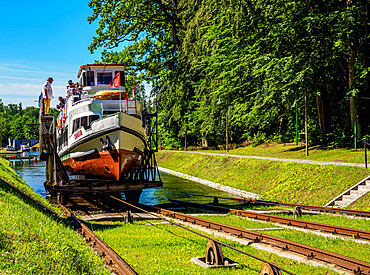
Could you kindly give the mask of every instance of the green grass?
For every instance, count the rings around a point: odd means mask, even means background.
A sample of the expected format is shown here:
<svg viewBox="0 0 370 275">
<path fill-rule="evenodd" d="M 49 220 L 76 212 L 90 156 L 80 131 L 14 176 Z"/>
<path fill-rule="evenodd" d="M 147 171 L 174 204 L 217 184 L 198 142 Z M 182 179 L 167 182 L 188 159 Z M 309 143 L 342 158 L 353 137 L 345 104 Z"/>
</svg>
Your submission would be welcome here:
<svg viewBox="0 0 370 275">
<path fill-rule="evenodd" d="M 60 210 L 61 209 L 50 204 L 48 200 L 47 200 L 39 194 L 35 193 L 31 187 L 25 183 L 23 179 L 15 172 L 9 164 L 9 161 L 6 160 L 0 157 L 0 179 L 4 180 L 10 183 L 22 191 L 36 200 L 42 203 L 43 205 L 47 206 L 55 211 L 61 215 L 64 213 Z"/>
<path fill-rule="evenodd" d="M 349 206 L 349 208 L 356 210 L 361 210 L 370 211 L 370 194 L 368 191 L 368 193 L 359 199 Z"/>
<path fill-rule="evenodd" d="M 59 218 L 53 218 L 49 215 L 44 213 L 38 206 L 34 206 L 33 203 L 27 203 L 6 184 L 0 179 L 0 274 L 107 274 L 111 273 L 105 267 L 101 259 L 87 247 L 82 239 L 75 231 L 71 229 L 66 221 Z M 4 159 L 0 158 L 0 177 L 11 183 L 45 204 L 50 205 L 46 200 L 39 195 L 34 193 L 32 189 L 10 168 L 8 164 Z M 53 208 L 57 210 L 61 212 L 58 208 Z"/>
<path fill-rule="evenodd" d="M 157 155 L 157 161 L 160 166 L 214 182 L 262 195 L 262 199 L 304 204 L 318 205 L 321 206 L 328 202 L 333 198 L 367 176 L 367 171 L 361 168 L 326 165 L 324 166 L 308 164 L 292 163 L 263 160 L 249 159 L 240 159 L 229 157 L 214 156 L 180 153 L 165 151 L 160 151 Z"/>
<path fill-rule="evenodd" d="M 344 215 L 333 215 L 319 214 L 315 215 L 305 214 L 300 217 L 299 220 L 303 220 L 307 221 L 333 225 L 345 227 L 365 230 L 370 231 L 370 222 L 368 219 L 364 219 L 358 218 L 359 219 L 350 218 Z M 279 216 L 293 218 L 293 216 L 285 213 L 283 214 L 276 214 Z"/>
<path fill-rule="evenodd" d="M 271 144 L 266 144 L 254 147 L 254 146 L 239 147 L 238 149 L 229 150 L 228 154 L 248 155 L 253 156 L 275 157 L 278 158 L 286 158 L 305 159 L 309 160 L 342 162 L 359 163 L 364 164 L 364 149 L 352 149 L 338 148 L 323 146 L 313 146 L 309 147 L 309 156 L 306 158 L 305 147 L 306 146 L 302 145 L 296 146 L 295 143 L 287 144 L 281 144 L 273 143 Z M 205 152 L 228 153 L 224 150 L 206 150 Z"/>
<path fill-rule="evenodd" d="M 0 187 L 0 274 L 109 274 L 100 258 L 95 254 L 84 243 L 82 239 L 75 231 L 71 229 L 67 223 L 61 220 L 53 218 L 46 214 L 40 212 L 40 209 L 31 206 L 15 195 L 1 182 Z"/>
<path fill-rule="evenodd" d="M 149 221 L 144 221 L 126 225 L 118 222 L 112 223 L 90 223 L 91 228 L 119 254 L 140 274 L 247 274 L 259 274 L 260 269 L 262 262 L 256 260 L 227 248 L 223 248 L 223 252 L 225 256 L 239 263 L 238 267 L 230 269 L 205 269 L 191 262 L 191 258 L 205 256 L 207 240 L 185 230 L 169 224 L 155 225 L 145 225 Z M 326 268 L 309 266 L 292 260 L 279 257 L 275 254 L 262 251 L 250 246 L 245 246 L 238 243 L 220 238 L 217 239 L 246 252 L 269 261 L 274 262 L 280 266 L 296 274 L 338 274 Z"/>
<path fill-rule="evenodd" d="M 370 246 L 366 244 L 357 243 L 353 240 L 343 240 L 336 238 L 329 238 L 317 235 L 310 232 L 309 233 L 291 229 L 285 229 L 283 230 L 275 230 L 257 231 L 260 233 L 278 237 L 300 243 L 312 246 L 337 253 L 368 262 L 370 261 Z M 200 215 L 199 217 L 224 224 L 235 226 L 241 228 L 271 228 L 278 227 L 278 223 L 264 223 L 229 214 L 225 216 L 206 216 Z M 358 222 L 358 224 L 363 223 L 364 228 L 366 223 L 370 222 L 363 220 Z"/>
</svg>

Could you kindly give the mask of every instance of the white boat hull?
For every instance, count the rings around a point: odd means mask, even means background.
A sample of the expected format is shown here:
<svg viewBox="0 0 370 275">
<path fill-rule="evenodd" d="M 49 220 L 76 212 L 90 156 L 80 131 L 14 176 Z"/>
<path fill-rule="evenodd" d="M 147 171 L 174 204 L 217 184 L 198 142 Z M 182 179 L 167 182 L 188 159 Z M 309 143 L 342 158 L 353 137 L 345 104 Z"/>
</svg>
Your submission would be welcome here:
<svg viewBox="0 0 370 275">
<path fill-rule="evenodd" d="M 70 175 L 85 175 L 88 177 L 94 177 L 104 179 L 118 180 L 126 173 L 136 169 L 140 166 L 144 152 L 146 148 L 146 135 L 140 119 L 123 113 L 119 113 L 93 122 L 90 129 L 86 130 L 82 127 L 77 130 L 68 140 L 68 146 L 60 146 L 59 155 L 64 166 Z"/>
</svg>

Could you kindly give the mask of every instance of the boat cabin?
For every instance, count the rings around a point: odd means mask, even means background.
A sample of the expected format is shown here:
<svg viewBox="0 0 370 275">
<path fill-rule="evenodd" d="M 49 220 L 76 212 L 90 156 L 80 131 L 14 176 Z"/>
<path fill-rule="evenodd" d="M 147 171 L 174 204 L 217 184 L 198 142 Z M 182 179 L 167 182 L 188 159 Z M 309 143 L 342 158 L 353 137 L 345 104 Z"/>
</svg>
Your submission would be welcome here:
<svg viewBox="0 0 370 275">
<path fill-rule="evenodd" d="M 82 66 L 81 66 L 79 71 L 77 77 L 84 90 L 96 90 L 111 89 L 110 85 L 113 81 L 113 77 L 119 72 L 121 72 L 120 76 L 121 76 L 120 82 L 121 86 L 125 86 L 125 82 L 124 73 L 126 66 L 117 64 L 87 64 Z"/>
<path fill-rule="evenodd" d="M 143 107 L 142 103 L 138 100 L 134 94 L 126 94 L 124 73 L 126 65 L 118 64 L 88 64 L 81 66 L 77 75 L 83 89 L 77 89 L 68 94 L 65 107 L 61 111 L 58 117 L 59 138 L 59 147 L 66 146 L 67 141 L 72 137 L 76 140 L 76 134 L 80 132 L 84 134 L 94 130 L 93 124 L 97 128 L 97 123 L 100 124 L 102 119 L 108 118 L 118 113 L 123 113 L 141 120 Z M 116 87 L 111 87 L 114 78 L 119 71 L 120 73 L 120 86 Z M 108 124 L 108 120 L 104 123 Z"/>
</svg>

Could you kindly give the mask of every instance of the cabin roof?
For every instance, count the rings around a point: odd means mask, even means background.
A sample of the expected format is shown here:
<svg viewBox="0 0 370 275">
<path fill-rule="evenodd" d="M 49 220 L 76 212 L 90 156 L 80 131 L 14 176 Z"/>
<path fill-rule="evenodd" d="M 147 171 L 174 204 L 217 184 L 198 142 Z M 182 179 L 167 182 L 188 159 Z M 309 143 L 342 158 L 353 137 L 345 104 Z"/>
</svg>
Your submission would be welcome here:
<svg viewBox="0 0 370 275">
<path fill-rule="evenodd" d="M 126 65 L 120 64 L 86 64 L 81 66 L 77 75 L 77 78 L 79 78 L 81 74 L 83 69 L 88 69 L 92 67 L 95 68 L 115 67 L 118 69 L 125 69 L 126 67 Z"/>
</svg>

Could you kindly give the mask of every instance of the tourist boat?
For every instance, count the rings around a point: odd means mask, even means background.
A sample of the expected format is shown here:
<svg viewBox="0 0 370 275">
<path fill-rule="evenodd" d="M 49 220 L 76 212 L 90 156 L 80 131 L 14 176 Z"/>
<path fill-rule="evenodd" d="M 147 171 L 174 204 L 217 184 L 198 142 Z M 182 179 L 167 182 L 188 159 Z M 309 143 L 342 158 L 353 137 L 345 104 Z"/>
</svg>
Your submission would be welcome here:
<svg viewBox="0 0 370 275">
<path fill-rule="evenodd" d="M 21 151 L 24 152 L 29 152 L 30 150 L 30 146 L 28 142 L 22 142 L 20 146 Z"/>
<path fill-rule="evenodd" d="M 81 86 L 80 90 L 72 92 L 66 99 L 65 106 L 60 113 L 57 119 L 58 128 L 57 135 L 57 152 L 71 179 L 82 180 L 94 179 L 111 180 L 119 180 L 126 174 L 138 168 L 140 165 L 147 147 L 147 136 L 141 119 L 142 115 L 143 105 L 134 95 L 128 99 L 124 81 L 124 74 L 125 66 L 116 64 L 88 64 L 80 67 L 77 77 Z"/>
</svg>

